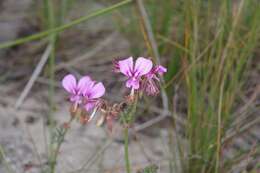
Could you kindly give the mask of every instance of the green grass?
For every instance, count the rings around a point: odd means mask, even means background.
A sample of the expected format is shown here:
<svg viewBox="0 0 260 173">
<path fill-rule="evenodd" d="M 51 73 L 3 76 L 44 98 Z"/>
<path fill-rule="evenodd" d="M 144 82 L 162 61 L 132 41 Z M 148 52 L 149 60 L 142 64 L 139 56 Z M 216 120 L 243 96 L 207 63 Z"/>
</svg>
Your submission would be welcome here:
<svg viewBox="0 0 260 173">
<path fill-rule="evenodd" d="M 179 21 L 183 27 L 177 35 L 182 35 L 182 41 L 178 41 L 189 53 L 179 50 L 174 58 L 181 59 L 182 65 L 182 69 L 189 68 L 183 72 L 184 85 L 187 96 L 187 113 L 188 123 L 186 128 L 189 146 L 189 154 L 186 163 L 185 172 L 223 172 L 223 159 L 221 153 L 222 143 L 222 139 L 230 125 L 231 116 L 235 108 L 235 104 L 238 98 L 237 94 L 241 92 L 241 88 L 244 82 L 243 75 L 259 38 L 260 25 L 259 24 L 259 4 L 254 1 L 242 1 L 237 4 L 234 4 L 227 1 L 221 1 L 218 6 L 212 1 L 192 1 L 186 0 L 181 6 L 183 14 L 179 14 Z M 237 5 L 236 12 L 233 8 Z"/>
<path fill-rule="evenodd" d="M 257 18 L 259 18 L 259 6 L 252 1 L 241 1 L 238 5 L 236 13 L 232 14 L 232 7 L 230 3 L 222 2 L 218 9 L 214 4 L 209 3 L 205 5 L 205 1 L 198 1 L 193 4 L 194 8 L 190 9 L 190 2 L 184 5 L 184 11 L 187 12 L 186 17 L 188 21 L 185 27 L 185 31 L 184 36 L 187 41 L 185 47 L 191 51 L 191 55 L 184 55 L 184 60 L 188 65 L 193 64 L 188 72 L 184 72 L 188 99 L 188 135 L 190 146 L 190 156 L 198 156 L 202 159 L 188 159 L 187 172 L 222 172 L 221 140 L 229 126 L 235 103 L 238 99 L 237 95 L 241 90 L 243 73 L 252 55 L 257 42 L 259 29 L 260 26 Z M 213 39 L 214 41 L 212 45 L 204 56 L 198 62 L 194 63 L 205 47 L 210 44 Z M 217 20 L 212 22 L 213 15 L 217 15 Z M 249 22 L 247 17 L 247 13 L 251 13 Z M 211 11 L 210 13 L 202 14 L 206 11 Z M 208 25 L 212 23 L 213 26 Z"/>
<path fill-rule="evenodd" d="M 222 140 L 230 126 L 232 121 L 231 115 L 235 112 L 236 104 L 240 99 L 238 96 L 242 89 L 243 85 L 246 80 L 243 75 L 248 71 L 248 64 L 252 59 L 254 51 L 258 44 L 260 34 L 260 4 L 256 1 L 248 1 L 244 0 L 236 2 L 228 1 L 208 1 L 202 0 L 194 1 L 192 0 L 176 1 L 164 0 L 166 1 L 146 0 L 145 4 L 153 27 L 153 31 L 156 36 L 160 54 L 163 60 L 168 62 L 168 72 L 165 78 L 166 82 L 165 86 L 167 90 L 169 99 L 175 94 L 172 88 L 177 83 L 183 87 L 187 97 L 187 118 L 188 122 L 186 128 L 188 147 L 181 150 L 187 151 L 189 155 L 180 156 L 176 158 L 185 157 L 182 166 L 183 172 L 206 172 L 204 173 L 229 171 L 224 168 L 224 159 L 221 154 L 222 146 Z M 135 50 L 140 50 L 135 54 L 142 54 L 143 50 L 137 49 L 145 45 L 141 37 L 132 38 Z M 127 28 L 124 32 L 128 35 L 134 34 L 138 35 L 143 30 L 134 31 L 138 29 Z M 138 23 L 136 18 L 132 16 L 133 27 L 138 27 Z"/>
</svg>

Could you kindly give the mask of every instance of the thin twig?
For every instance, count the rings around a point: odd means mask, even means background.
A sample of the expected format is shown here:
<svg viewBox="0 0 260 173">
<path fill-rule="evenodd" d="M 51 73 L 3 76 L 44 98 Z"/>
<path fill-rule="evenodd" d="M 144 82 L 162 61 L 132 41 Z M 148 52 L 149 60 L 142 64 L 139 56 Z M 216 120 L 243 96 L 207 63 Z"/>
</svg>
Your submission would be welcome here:
<svg viewBox="0 0 260 173">
<path fill-rule="evenodd" d="M 168 117 L 170 118 L 174 118 L 174 120 L 182 125 L 186 125 L 187 123 L 187 121 L 176 114 L 173 113 L 168 110 L 164 110 L 157 107 L 149 107 L 149 111 L 156 113 L 158 113 L 158 115 L 154 118 L 144 123 L 134 127 L 134 131 L 139 132 L 137 131 L 141 131 L 157 123 L 158 123 L 164 119 Z M 141 104 L 138 104 L 137 107 L 140 108 L 144 108 L 146 107 Z M 115 101 L 120 101 L 121 98 L 119 97 L 117 97 L 113 96 L 115 97 Z M 164 114 L 161 113 L 164 112 Z"/>
<path fill-rule="evenodd" d="M 166 111 L 165 114 L 166 112 L 165 116 L 166 115 L 169 117 L 174 118 L 175 121 L 183 125 L 187 124 L 186 120 L 185 119 L 180 117 L 177 113 L 174 113 L 170 111 Z M 160 114 L 163 110 L 157 107 L 150 107 L 149 110 L 155 113 L 156 113 Z M 141 105 L 138 105 L 138 107 L 145 108 Z"/>
<path fill-rule="evenodd" d="M 85 164 L 83 164 L 81 168 L 77 170 L 70 172 L 71 173 L 82 173 L 83 171 L 88 172 L 84 169 L 86 168 L 88 170 L 90 167 L 101 154 L 113 143 L 113 140 L 112 139 L 108 139 L 102 148 L 99 149 L 99 151 L 94 153 L 94 155 L 93 155 L 89 158 Z"/>
<path fill-rule="evenodd" d="M 240 127 L 239 131 L 235 131 L 222 139 L 222 144 L 223 146 L 226 142 L 227 143 L 235 137 L 240 134 L 248 130 L 254 126 L 255 125 L 259 124 L 260 122 L 260 117 L 257 118 L 245 125 L 241 128 Z"/>
<path fill-rule="evenodd" d="M 249 108 L 255 109 L 254 108 L 254 103 L 257 99 L 258 96 L 260 92 L 260 85 L 259 85 L 257 86 L 256 86 L 253 93 L 250 97 L 249 99 L 245 99 L 244 101 L 245 105 L 241 106 L 232 116 L 234 117 L 238 117 L 232 122 L 232 126 L 235 127 L 237 127 L 239 124 L 245 122 L 242 120 L 246 120 L 246 118 L 248 117 L 244 116 Z"/>
<path fill-rule="evenodd" d="M 217 145 L 216 158 L 216 162 L 215 173 L 218 173 L 219 171 L 220 165 L 221 149 L 221 145 L 222 129 L 221 131 L 222 123 L 221 124 L 222 119 L 221 118 L 223 106 L 222 108 L 223 96 L 224 84 L 224 80 L 221 85 L 220 92 L 219 102 L 218 107 L 217 122 L 218 126 L 217 131 L 217 142 L 216 140 Z"/>
<path fill-rule="evenodd" d="M 158 123 L 168 117 L 172 117 L 172 115 L 166 112 L 166 114 L 162 114 L 148 121 L 137 126 L 135 126 L 133 130 L 136 131 L 140 131 L 145 129 L 157 123 Z M 179 116 L 174 116 L 174 117 L 177 121 L 182 123 L 183 124 L 185 123 L 177 117 Z M 132 132 L 132 128 L 131 131 L 129 132 Z"/>
<path fill-rule="evenodd" d="M 140 16 L 143 22 L 145 29 L 146 35 L 147 33 L 147 37 L 149 40 L 149 42 L 151 46 L 152 50 L 158 64 L 159 63 L 160 65 L 160 57 L 157 44 L 155 40 L 151 25 L 147 14 L 143 3 L 143 0 L 136 0 L 136 4 L 138 8 Z"/>
<path fill-rule="evenodd" d="M 188 67 L 184 68 L 181 70 L 174 76 L 162 87 L 167 88 L 168 88 L 173 81 L 174 81 L 182 74 L 186 71 L 187 72 L 192 69 L 193 66 L 197 64 L 196 63 L 200 61 L 207 52 L 213 45 L 217 40 L 219 35 L 220 35 L 221 31 L 222 30 L 219 30 L 212 41 L 208 44 L 206 48 L 196 57 L 194 62 L 191 63 Z"/>
<path fill-rule="evenodd" d="M 136 0 L 136 5 L 138 9 L 139 13 L 140 16 L 142 21 L 146 36 L 148 39 L 150 45 L 152 49 L 154 55 L 158 64 L 160 64 L 160 57 L 157 44 L 152 30 L 151 24 L 149 20 L 148 16 L 143 3 L 143 0 Z M 161 80 L 163 85 L 161 85 L 161 94 L 164 111 L 163 114 L 166 114 L 165 111 L 169 110 L 168 99 L 165 89 L 162 87 L 164 84 L 165 83 L 163 78 L 161 76 Z"/>
<path fill-rule="evenodd" d="M 36 144 L 30 131 L 26 123 L 23 123 L 26 131 L 28 135 L 29 141 L 31 142 L 33 150 L 35 151 L 33 152 L 35 156 L 38 160 L 40 167 L 40 168 L 43 173 L 42 163 L 43 165 L 42 159 L 39 152 L 38 152 Z"/>
<path fill-rule="evenodd" d="M 47 61 L 52 49 L 52 46 L 50 45 L 48 45 L 43 55 L 42 55 L 41 59 L 37 65 L 32 75 L 31 76 L 30 80 L 28 82 L 22 92 L 15 104 L 15 109 L 21 108 L 20 107 L 21 105 L 27 96 L 30 91 L 36 80 L 40 74 L 43 68 Z"/>
<path fill-rule="evenodd" d="M 50 85 L 51 82 L 50 79 L 48 79 L 44 77 L 38 77 L 36 81 L 41 84 L 48 85 Z M 62 88 L 61 84 L 58 82 L 54 82 L 54 86 L 58 88 Z"/>
<path fill-rule="evenodd" d="M 66 67 L 67 68 L 75 65 L 80 63 L 81 61 L 91 58 L 99 52 L 103 50 L 105 47 L 106 46 L 112 43 L 112 42 L 118 34 L 119 33 L 115 32 L 113 33 L 106 38 L 106 39 L 101 41 L 95 48 L 88 52 L 78 57 L 71 60 L 72 61 L 62 63 L 56 66 L 55 71 L 62 69 Z"/>
<path fill-rule="evenodd" d="M 98 10 L 86 16 L 81 17 L 71 22 L 58 27 L 53 28 L 36 34 L 28 36 L 29 37 L 20 38 L 16 40 L 12 41 L 8 41 L 2 44 L 0 44 L 0 49 L 11 47 L 16 45 L 23 44 L 23 43 L 39 39 L 45 37 L 46 37 L 54 33 L 58 33 L 88 20 L 104 14 L 109 13 L 119 8 L 131 3 L 133 1 L 131 0 L 125 0 L 113 5 L 112 5 L 109 7 Z"/>
</svg>

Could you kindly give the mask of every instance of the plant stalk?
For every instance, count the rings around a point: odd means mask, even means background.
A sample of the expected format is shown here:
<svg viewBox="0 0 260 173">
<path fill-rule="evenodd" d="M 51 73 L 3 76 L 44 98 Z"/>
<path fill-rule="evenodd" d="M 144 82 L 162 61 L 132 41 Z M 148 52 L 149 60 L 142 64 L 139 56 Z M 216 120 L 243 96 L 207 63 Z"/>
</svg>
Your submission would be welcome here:
<svg viewBox="0 0 260 173">
<path fill-rule="evenodd" d="M 129 139 L 129 129 L 130 128 L 126 127 L 124 129 L 124 143 L 125 159 L 125 163 L 126 171 L 127 173 L 131 173 L 131 169 L 129 157 L 129 153 L 128 151 L 129 145 L 128 147 Z"/>
<path fill-rule="evenodd" d="M 68 123 L 68 127 L 66 127 L 64 131 L 60 137 L 62 138 L 59 140 L 58 141 L 57 146 L 53 153 L 54 153 L 51 159 L 50 168 L 51 172 L 50 170 L 51 173 L 55 173 L 55 170 L 58 156 L 61 146 L 63 142 L 68 131 L 71 124 L 74 119 L 74 117 L 72 117 Z"/>
</svg>

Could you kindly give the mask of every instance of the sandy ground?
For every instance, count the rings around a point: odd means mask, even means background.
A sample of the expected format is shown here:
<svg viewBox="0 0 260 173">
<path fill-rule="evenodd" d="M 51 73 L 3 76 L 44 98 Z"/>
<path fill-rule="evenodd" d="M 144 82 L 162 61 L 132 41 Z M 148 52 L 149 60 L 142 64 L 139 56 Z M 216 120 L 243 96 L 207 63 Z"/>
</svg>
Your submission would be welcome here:
<svg viewBox="0 0 260 173">
<path fill-rule="evenodd" d="M 6 103 L 0 110 L 1 116 L 1 121 L 0 132 L 1 138 L 0 143 L 4 149 L 6 155 L 6 159 L 12 168 L 19 172 L 40 172 L 39 163 L 47 164 L 46 155 L 48 139 L 49 134 L 46 125 L 46 116 L 47 110 L 42 101 L 38 96 L 45 97 L 48 92 L 40 91 L 36 95 L 32 96 L 26 100 L 20 110 L 14 110 L 12 104 L 14 100 L 9 98 L 10 104 Z M 124 162 L 124 156 L 122 138 L 118 131 L 122 131 L 120 126 L 115 127 L 112 135 L 105 127 L 98 127 L 93 123 L 83 126 L 76 122 L 73 123 L 69 132 L 61 149 L 58 163 L 57 172 L 72 172 L 81 169 L 86 169 L 90 172 L 123 172 Z M 141 133 L 137 133 L 133 136 L 139 140 L 132 138 L 130 145 L 130 156 L 133 164 L 136 169 L 141 168 L 146 165 L 153 163 L 160 165 L 162 170 L 165 169 L 167 153 L 167 130 L 161 129 L 159 133 L 161 137 L 150 137 Z M 64 100 L 64 92 L 58 90 L 56 97 L 57 111 L 54 113 L 57 124 L 61 124 L 69 119 L 68 109 L 69 105 Z M 5 163 L 0 168 L 0 172 L 5 172 Z M 2 87 L 1 94 L 4 95 Z"/>
</svg>

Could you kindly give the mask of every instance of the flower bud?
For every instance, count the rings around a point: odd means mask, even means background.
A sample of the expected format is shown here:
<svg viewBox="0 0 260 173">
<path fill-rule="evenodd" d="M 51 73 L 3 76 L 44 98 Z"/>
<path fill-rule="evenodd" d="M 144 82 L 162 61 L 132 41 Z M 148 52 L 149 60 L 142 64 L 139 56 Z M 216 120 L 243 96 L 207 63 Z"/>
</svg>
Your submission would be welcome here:
<svg viewBox="0 0 260 173">
<path fill-rule="evenodd" d="M 113 67 L 113 72 L 118 73 L 120 72 L 120 69 L 118 60 L 114 60 L 112 61 Z"/>
</svg>

